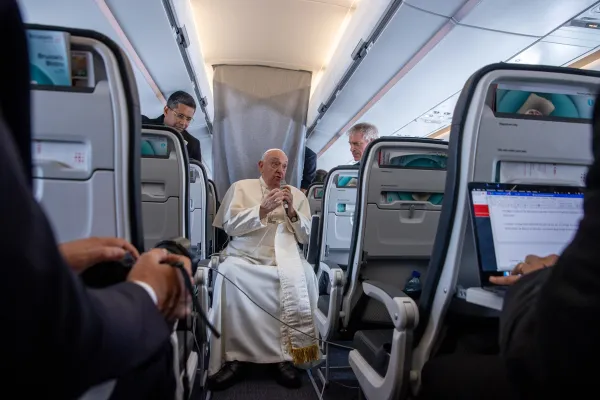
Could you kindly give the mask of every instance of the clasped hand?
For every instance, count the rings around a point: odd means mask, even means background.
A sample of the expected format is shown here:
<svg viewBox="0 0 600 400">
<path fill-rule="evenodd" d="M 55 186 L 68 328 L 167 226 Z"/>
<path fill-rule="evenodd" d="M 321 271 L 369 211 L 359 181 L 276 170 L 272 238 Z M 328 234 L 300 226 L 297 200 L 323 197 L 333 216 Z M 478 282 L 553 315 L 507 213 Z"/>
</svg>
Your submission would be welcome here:
<svg viewBox="0 0 600 400">
<path fill-rule="evenodd" d="M 296 215 L 295 211 L 293 207 L 293 196 L 289 187 L 285 187 L 282 189 L 275 189 L 271 190 L 263 200 L 260 207 L 261 211 L 261 219 L 265 217 L 269 213 L 281 206 L 284 202 L 288 204 L 288 208 L 287 213 L 289 217 Z"/>
<path fill-rule="evenodd" d="M 132 282 L 138 281 L 148 284 L 154 291 L 157 297 L 157 306 L 160 312 L 169 320 L 185 318 L 190 312 L 191 297 L 184 285 L 180 270 L 174 268 L 169 264 L 182 263 L 191 278 L 191 261 L 187 257 L 171 254 L 164 249 L 154 249 L 140 256 L 136 248 L 126 240 L 119 238 L 99 238 L 95 237 L 68 242 L 60 245 L 59 249 L 63 257 L 72 270 L 77 274 L 81 273 L 91 266 L 104 262 L 115 261 L 121 261 L 128 251 L 136 261 L 126 280 Z"/>
</svg>

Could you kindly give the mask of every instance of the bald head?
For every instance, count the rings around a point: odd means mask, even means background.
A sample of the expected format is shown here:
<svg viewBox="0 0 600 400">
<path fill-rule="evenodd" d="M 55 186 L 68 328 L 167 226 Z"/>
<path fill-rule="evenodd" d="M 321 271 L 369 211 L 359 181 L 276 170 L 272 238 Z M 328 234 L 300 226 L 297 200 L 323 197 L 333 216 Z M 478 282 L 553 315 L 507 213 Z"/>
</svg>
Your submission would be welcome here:
<svg viewBox="0 0 600 400">
<path fill-rule="evenodd" d="M 279 188 L 281 180 L 285 178 L 288 164 L 288 159 L 285 153 L 279 149 L 268 149 L 263 155 L 258 164 L 261 175 L 266 184 L 270 189 Z"/>
</svg>

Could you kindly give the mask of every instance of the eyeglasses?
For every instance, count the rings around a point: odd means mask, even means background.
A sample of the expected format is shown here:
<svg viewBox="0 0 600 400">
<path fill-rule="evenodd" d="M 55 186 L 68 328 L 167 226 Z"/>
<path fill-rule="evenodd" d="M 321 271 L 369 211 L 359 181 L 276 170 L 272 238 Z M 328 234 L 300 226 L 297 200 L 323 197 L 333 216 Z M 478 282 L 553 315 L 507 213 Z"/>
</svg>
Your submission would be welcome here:
<svg viewBox="0 0 600 400">
<path fill-rule="evenodd" d="M 190 123 L 193 121 L 193 117 L 189 117 L 181 113 L 179 113 L 171 108 L 169 108 L 175 115 L 177 119 L 182 120 L 183 120 Z"/>
</svg>

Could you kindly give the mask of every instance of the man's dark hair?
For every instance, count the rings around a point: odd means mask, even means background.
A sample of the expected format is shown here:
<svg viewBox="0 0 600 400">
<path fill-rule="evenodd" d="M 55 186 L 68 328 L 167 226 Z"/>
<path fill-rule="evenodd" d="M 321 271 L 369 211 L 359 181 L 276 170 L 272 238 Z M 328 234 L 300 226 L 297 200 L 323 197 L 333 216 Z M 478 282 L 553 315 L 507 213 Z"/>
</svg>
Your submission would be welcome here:
<svg viewBox="0 0 600 400">
<path fill-rule="evenodd" d="M 180 104 L 190 107 L 196 110 L 196 103 L 193 97 L 189 94 L 183 91 L 177 91 L 169 96 L 167 103 L 167 107 L 171 109 L 175 109 Z"/>
<path fill-rule="evenodd" d="M 326 177 L 328 173 L 328 172 L 322 169 L 320 169 L 316 171 L 316 175 L 315 178 L 314 183 L 324 183 Z"/>
</svg>

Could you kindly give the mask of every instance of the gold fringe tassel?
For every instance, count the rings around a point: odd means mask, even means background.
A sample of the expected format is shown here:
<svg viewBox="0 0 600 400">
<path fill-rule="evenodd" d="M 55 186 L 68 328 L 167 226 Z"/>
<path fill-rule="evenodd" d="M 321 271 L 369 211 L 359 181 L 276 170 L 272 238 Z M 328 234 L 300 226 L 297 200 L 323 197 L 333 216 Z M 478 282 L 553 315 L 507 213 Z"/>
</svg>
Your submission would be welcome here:
<svg viewBox="0 0 600 400">
<path fill-rule="evenodd" d="M 320 350 L 318 344 L 314 344 L 307 347 L 301 348 L 291 348 L 290 351 L 293 361 L 294 365 L 300 365 L 312 362 L 318 360 L 320 355 Z"/>
</svg>

